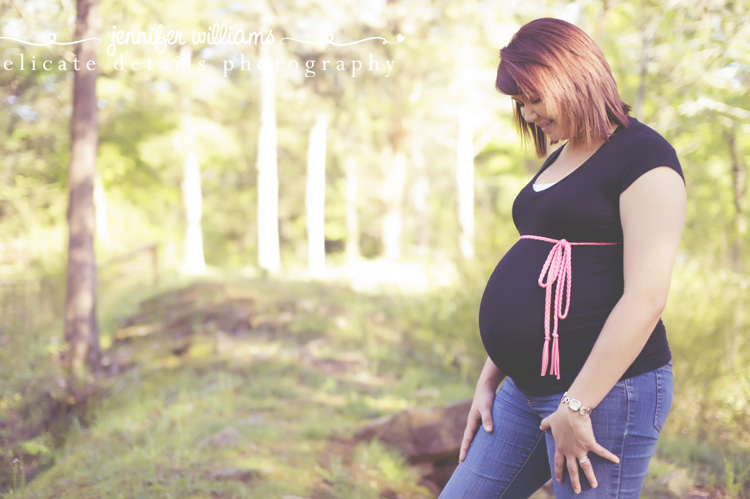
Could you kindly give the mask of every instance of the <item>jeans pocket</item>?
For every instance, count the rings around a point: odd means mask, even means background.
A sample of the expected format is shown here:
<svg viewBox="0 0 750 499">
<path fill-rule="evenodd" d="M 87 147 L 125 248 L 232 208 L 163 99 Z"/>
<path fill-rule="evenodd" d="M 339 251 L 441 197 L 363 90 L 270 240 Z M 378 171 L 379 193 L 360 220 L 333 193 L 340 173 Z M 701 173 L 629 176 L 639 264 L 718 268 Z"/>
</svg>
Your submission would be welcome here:
<svg viewBox="0 0 750 499">
<path fill-rule="evenodd" d="M 654 427 L 660 433 L 671 409 L 673 396 L 673 379 L 672 364 L 671 362 L 655 370 L 656 380 L 656 407 L 654 419 Z"/>
</svg>

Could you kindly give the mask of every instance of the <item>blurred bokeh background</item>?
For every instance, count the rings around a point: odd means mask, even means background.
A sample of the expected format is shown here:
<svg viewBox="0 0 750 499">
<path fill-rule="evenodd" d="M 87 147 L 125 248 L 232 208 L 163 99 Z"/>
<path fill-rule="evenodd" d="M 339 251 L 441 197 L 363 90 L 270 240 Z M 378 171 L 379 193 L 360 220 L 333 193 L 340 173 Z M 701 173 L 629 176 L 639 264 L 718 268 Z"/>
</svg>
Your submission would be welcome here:
<svg viewBox="0 0 750 499">
<path fill-rule="evenodd" d="M 509 99 L 493 88 L 498 52 L 522 24 L 538 17 L 560 17 L 583 27 L 601 46 L 633 115 L 657 130 L 675 146 L 688 181 L 688 218 L 665 316 L 676 372 L 676 398 L 643 497 L 750 497 L 750 399 L 748 177 L 750 158 L 750 3 L 746 0 L 599 0 L 559 1 L 351 0 L 98 2 L 98 53 L 95 102 L 98 146 L 90 175 L 94 212 L 89 210 L 96 286 L 89 289 L 95 319 L 86 340 L 96 353 L 81 372 L 71 372 L 65 360 L 76 335 L 66 334 L 66 279 L 70 287 L 68 202 L 87 200 L 69 180 L 79 161 L 71 156 L 75 45 L 45 44 L 54 33 L 58 42 L 74 42 L 81 0 L 3 0 L 0 9 L 0 279 L 0 492 L 11 497 L 429 497 L 435 492 L 420 484 L 420 470 L 391 447 L 353 438 L 370 420 L 414 408 L 434 408 L 470 397 L 484 357 L 475 318 L 485 279 L 517 236 L 509 211 L 515 195 L 542 163 L 515 133 Z M 114 56 L 106 51 L 118 31 L 156 35 L 159 26 L 183 33 L 185 45 L 116 44 Z M 191 38 L 193 34 L 223 27 L 269 43 L 229 44 Z"/>
</svg>

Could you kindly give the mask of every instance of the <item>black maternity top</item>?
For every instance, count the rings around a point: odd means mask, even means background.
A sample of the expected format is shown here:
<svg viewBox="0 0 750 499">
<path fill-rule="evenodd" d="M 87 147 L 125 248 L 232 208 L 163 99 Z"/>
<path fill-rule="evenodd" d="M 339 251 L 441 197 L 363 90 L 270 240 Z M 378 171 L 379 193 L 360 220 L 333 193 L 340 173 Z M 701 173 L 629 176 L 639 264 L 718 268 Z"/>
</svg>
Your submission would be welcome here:
<svg viewBox="0 0 750 499">
<path fill-rule="evenodd" d="M 559 376 L 541 374 L 543 347 L 545 343 L 545 291 L 538 282 L 542 268 L 554 244 L 546 241 L 520 238 L 498 264 L 489 279 L 479 308 L 479 324 L 482 341 L 489 356 L 498 368 L 512 379 L 521 390 L 530 395 L 548 395 L 567 390 L 584 364 L 609 314 L 623 293 L 623 244 L 598 246 L 572 245 L 572 290 L 567 318 L 559 320 Z M 513 219 L 520 236 L 530 235 L 572 242 L 601 242 L 622 243 L 623 236 L 619 210 L 619 196 L 641 175 L 659 166 L 670 166 L 682 176 L 681 166 L 672 146 L 655 131 L 631 117 L 629 127 L 621 126 L 588 160 L 566 177 L 545 190 L 535 192 L 532 186 L 536 179 L 558 156 L 562 147 L 551 154 L 531 181 L 520 191 L 513 205 Z M 624 375 L 624 379 L 656 369 L 671 359 L 665 328 L 660 319 L 642 351 Z"/>
</svg>

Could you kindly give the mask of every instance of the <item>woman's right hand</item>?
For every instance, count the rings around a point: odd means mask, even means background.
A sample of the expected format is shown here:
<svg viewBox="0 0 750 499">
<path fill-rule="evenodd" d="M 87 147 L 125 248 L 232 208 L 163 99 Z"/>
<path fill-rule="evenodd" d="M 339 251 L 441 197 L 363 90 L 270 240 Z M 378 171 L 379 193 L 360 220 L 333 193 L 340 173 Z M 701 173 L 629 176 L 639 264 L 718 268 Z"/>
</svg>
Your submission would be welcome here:
<svg viewBox="0 0 750 499">
<path fill-rule="evenodd" d="M 471 443 L 481 423 L 489 434 L 493 429 L 492 410 L 496 391 L 490 386 L 480 383 L 477 386 L 467 420 L 467 423 L 461 444 L 459 456 L 459 463 L 463 462 L 465 458 Z"/>
<path fill-rule="evenodd" d="M 464 433 L 459 455 L 459 463 L 463 462 L 466 456 L 471 443 L 481 423 L 485 428 L 488 433 L 493 431 L 492 410 L 497 389 L 501 381 L 505 378 L 505 374 L 500 371 L 495 365 L 488 356 L 479 378 L 467 420 L 467 425 Z"/>
</svg>

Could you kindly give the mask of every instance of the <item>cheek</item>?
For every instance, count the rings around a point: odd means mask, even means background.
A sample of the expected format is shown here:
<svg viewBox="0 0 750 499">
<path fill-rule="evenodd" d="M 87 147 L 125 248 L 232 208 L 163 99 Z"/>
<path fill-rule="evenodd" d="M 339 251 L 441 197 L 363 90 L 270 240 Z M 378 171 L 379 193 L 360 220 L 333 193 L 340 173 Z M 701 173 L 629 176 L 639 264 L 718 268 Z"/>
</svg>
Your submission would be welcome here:
<svg viewBox="0 0 750 499">
<path fill-rule="evenodd" d="M 569 135 L 570 129 L 569 122 L 568 124 L 565 120 L 561 120 L 560 125 L 560 132 L 566 136 Z"/>
</svg>

